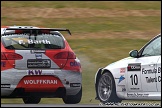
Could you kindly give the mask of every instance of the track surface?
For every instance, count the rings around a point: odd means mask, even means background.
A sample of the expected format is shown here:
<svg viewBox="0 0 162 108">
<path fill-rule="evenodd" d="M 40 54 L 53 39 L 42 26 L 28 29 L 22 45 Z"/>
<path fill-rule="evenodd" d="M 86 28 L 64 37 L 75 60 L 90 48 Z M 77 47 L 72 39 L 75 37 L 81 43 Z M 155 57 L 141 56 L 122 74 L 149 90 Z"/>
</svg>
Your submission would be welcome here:
<svg viewBox="0 0 162 108">
<path fill-rule="evenodd" d="M 1 104 L 1 107 L 100 107 L 100 105 L 98 104 Z"/>
<path fill-rule="evenodd" d="M 134 103 L 130 104 L 126 103 L 121 105 L 122 104 L 118 105 L 104 105 L 100 103 L 98 104 L 1 104 L 1 107 L 159 107 L 162 105 L 160 103 L 144 104 L 146 105 L 142 104 L 132 104 Z"/>
</svg>

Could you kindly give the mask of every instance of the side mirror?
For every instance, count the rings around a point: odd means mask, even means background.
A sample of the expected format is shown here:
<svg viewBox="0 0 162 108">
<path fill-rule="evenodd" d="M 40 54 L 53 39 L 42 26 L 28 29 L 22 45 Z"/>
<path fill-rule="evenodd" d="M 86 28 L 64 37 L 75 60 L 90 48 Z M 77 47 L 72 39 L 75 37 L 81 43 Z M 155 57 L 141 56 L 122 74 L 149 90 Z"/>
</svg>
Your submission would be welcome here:
<svg viewBox="0 0 162 108">
<path fill-rule="evenodd" d="M 136 58 L 138 58 L 138 51 L 136 50 L 131 50 L 129 53 L 130 56 Z"/>
</svg>

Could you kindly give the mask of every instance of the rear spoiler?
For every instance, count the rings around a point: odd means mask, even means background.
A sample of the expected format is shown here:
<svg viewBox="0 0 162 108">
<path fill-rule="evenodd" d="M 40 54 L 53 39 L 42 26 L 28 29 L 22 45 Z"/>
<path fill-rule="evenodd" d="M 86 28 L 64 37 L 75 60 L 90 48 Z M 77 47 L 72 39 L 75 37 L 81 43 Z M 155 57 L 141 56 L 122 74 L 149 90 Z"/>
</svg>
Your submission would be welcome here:
<svg viewBox="0 0 162 108">
<path fill-rule="evenodd" d="M 69 29 L 63 28 L 6 28 L 6 30 L 21 30 L 28 31 L 28 30 L 32 33 L 34 31 L 38 31 L 36 32 L 40 31 L 44 31 L 42 30 L 46 31 L 50 31 L 48 32 L 53 31 L 67 31 L 71 36 L 71 33 Z M 5 31 L 4 34 L 5 36 Z"/>
</svg>

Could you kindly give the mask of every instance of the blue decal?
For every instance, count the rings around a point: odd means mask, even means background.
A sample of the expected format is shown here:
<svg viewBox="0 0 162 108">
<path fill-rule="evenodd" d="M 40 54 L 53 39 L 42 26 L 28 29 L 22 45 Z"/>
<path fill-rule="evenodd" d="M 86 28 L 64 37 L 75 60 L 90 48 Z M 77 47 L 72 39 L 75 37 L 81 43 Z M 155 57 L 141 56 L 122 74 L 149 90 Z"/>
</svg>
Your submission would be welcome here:
<svg viewBox="0 0 162 108">
<path fill-rule="evenodd" d="M 42 70 L 28 70 L 28 75 L 41 75 L 42 74 Z"/>
<path fill-rule="evenodd" d="M 119 82 L 117 83 L 119 83 L 126 78 L 122 76 L 119 78 Z"/>
<path fill-rule="evenodd" d="M 1 62 L 1 67 L 6 67 L 6 62 Z"/>
<path fill-rule="evenodd" d="M 40 53 L 36 53 L 35 55 L 36 59 L 42 59 L 42 54 Z"/>
<path fill-rule="evenodd" d="M 80 66 L 80 63 L 78 62 L 73 61 L 75 62 L 70 62 L 70 66 Z"/>
</svg>

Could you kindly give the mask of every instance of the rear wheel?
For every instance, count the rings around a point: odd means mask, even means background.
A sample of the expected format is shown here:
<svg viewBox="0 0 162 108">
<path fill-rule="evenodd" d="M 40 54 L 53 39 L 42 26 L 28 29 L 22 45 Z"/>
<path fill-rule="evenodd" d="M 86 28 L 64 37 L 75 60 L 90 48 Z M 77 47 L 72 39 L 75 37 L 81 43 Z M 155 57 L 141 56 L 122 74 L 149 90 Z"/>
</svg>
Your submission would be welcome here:
<svg viewBox="0 0 162 108">
<path fill-rule="evenodd" d="M 122 100 L 119 98 L 118 97 L 116 94 L 116 90 L 114 78 L 113 77 L 110 73 L 106 72 L 107 73 L 102 74 L 98 81 L 97 88 L 97 94 L 100 101 L 105 104 L 106 103 L 110 102 L 113 103 L 121 102 Z"/>
<path fill-rule="evenodd" d="M 75 104 L 80 102 L 81 101 L 82 93 L 82 86 L 80 90 L 76 95 L 67 95 L 62 98 L 65 104 Z"/>
<path fill-rule="evenodd" d="M 23 100 L 24 103 L 27 104 L 38 104 L 41 100 L 41 98 L 39 97 L 24 97 Z"/>
</svg>

